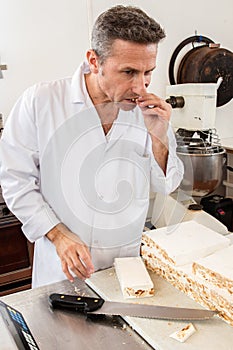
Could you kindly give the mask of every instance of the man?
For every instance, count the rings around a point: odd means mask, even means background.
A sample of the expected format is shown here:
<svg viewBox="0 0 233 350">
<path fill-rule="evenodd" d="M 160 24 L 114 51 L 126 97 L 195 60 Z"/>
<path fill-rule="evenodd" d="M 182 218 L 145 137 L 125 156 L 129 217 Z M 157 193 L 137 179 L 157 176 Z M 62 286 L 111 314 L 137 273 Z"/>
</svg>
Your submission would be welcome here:
<svg viewBox="0 0 233 350">
<path fill-rule="evenodd" d="M 99 16 L 93 28 L 91 48 L 86 55 L 87 60 L 78 69 L 72 79 L 63 79 L 49 83 L 41 83 L 28 89 L 17 102 L 7 121 L 1 142 L 1 183 L 5 200 L 10 209 L 22 223 L 22 229 L 28 239 L 35 243 L 33 271 L 33 287 L 39 286 L 61 280 L 66 277 L 72 282 L 75 275 L 84 280 L 96 270 L 112 266 L 115 257 L 139 255 L 141 236 L 148 208 L 150 191 L 168 193 L 176 189 L 182 178 L 183 168 L 176 154 L 176 143 L 169 124 L 171 108 L 167 103 L 152 93 L 147 92 L 152 73 L 156 66 L 156 55 L 159 41 L 165 37 L 164 32 L 156 22 L 139 9 L 131 6 L 115 6 Z"/>
</svg>

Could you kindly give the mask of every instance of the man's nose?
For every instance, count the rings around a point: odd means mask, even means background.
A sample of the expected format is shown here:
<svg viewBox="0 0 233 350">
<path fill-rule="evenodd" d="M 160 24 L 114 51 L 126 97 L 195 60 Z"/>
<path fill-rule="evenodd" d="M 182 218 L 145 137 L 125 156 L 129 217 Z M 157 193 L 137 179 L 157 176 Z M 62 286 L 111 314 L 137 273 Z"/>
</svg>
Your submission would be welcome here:
<svg viewBox="0 0 233 350">
<path fill-rule="evenodd" d="M 146 90 L 149 85 L 149 83 L 148 78 L 143 75 L 141 76 L 139 76 L 135 77 L 133 84 L 132 90 L 136 95 L 140 96 L 144 95 L 147 91 Z"/>
</svg>

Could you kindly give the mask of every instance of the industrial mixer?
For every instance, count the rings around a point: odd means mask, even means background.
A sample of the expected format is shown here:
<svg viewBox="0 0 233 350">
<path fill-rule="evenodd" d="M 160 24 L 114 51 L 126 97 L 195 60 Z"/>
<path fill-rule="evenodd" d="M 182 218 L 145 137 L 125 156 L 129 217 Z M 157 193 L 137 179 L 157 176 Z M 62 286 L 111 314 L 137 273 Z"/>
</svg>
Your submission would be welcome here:
<svg viewBox="0 0 233 350">
<path fill-rule="evenodd" d="M 222 178 L 222 171 L 224 163 L 224 155 L 225 151 L 221 144 L 215 126 L 216 106 L 217 90 L 220 84 L 204 83 L 187 83 L 167 86 L 167 95 L 168 101 L 176 99 L 180 101 L 183 99 L 183 106 L 173 109 L 171 122 L 176 134 L 177 144 L 177 153 L 184 165 L 184 178 L 181 184 L 181 189 L 189 193 L 194 197 L 201 197 L 210 194 L 220 185 Z"/>
<path fill-rule="evenodd" d="M 219 186 L 222 180 L 223 170 L 225 159 L 225 151 L 221 144 L 215 125 L 216 113 L 216 107 L 221 106 L 230 101 L 233 96 L 233 53 L 226 49 L 222 49 L 210 39 L 202 36 L 194 36 L 183 41 L 175 50 L 171 58 L 169 68 L 169 77 L 171 85 L 166 87 L 166 101 L 170 103 L 173 108 L 171 123 L 176 135 L 177 143 L 177 153 L 184 165 L 184 175 L 183 180 L 178 190 L 170 196 L 156 195 L 151 222 L 154 226 L 159 227 L 177 223 L 188 220 L 193 219 L 226 235 L 227 229 L 219 221 L 202 210 L 195 210 L 200 208 L 199 203 L 202 198 L 214 192 Z M 190 43 L 198 45 L 192 48 L 182 59 L 177 70 L 177 80 L 174 76 L 176 58 L 181 50 Z"/>
</svg>

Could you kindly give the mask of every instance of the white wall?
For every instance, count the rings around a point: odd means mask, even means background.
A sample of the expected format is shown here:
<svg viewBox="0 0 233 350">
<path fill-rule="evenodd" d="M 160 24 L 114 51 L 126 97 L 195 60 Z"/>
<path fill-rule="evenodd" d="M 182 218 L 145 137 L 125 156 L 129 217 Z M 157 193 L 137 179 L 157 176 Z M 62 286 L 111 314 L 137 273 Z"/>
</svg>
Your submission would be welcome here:
<svg viewBox="0 0 233 350">
<path fill-rule="evenodd" d="M 210 38 L 214 41 L 221 43 L 221 47 L 233 50 L 232 34 L 233 12 L 233 0 L 223 0 L 216 4 L 211 0 L 197 0 L 193 2 L 184 0 L 169 1 L 141 0 L 131 1 L 95 0 L 0 0 L 0 52 L 1 62 L 8 64 L 8 71 L 3 72 L 5 78 L 0 81 L 0 112 L 6 118 L 17 97 L 29 86 L 41 80 L 50 80 L 72 74 L 85 56 L 85 52 L 89 45 L 89 32 L 94 19 L 98 14 L 112 5 L 121 4 L 138 5 L 156 19 L 165 29 L 167 37 L 160 46 L 158 60 L 158 66 L 154 75 L 151 90 L 164 97 L 165 93 L 165 86 L 169 83 L 168 74 L 169 61 L 174 50 L 181 41 L 197 33 Z M 216 126 L 221 137 L 233 137 L 233 124 L 231 120 L 233 116 L 233 99 L 229 103 L 217 109 Z"/>
<path fill-rule="evenodd" d="M 86 49 L 89 47 L 88 37 L 89 39 L 88 29 L 87 6 L 86 0 L 0 0 L 0 52 L 1 62 L 8 64 L 8 71 L 3 71 L 4 79 L 0 80 L 0 112 L 6 117 L 18 96 L 24 91 L 24 89 L 38 81 L 54 79 L 73 74 L 78 64 L 84 59 Z"/>
</svg>

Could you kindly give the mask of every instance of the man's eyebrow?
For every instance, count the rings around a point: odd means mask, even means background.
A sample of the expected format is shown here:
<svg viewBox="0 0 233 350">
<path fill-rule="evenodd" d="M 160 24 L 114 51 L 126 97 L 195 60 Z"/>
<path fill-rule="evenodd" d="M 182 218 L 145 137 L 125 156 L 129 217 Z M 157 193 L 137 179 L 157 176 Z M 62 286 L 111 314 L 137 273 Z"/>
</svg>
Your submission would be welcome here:
<svg viewBox="0 0 233 350">
<path fill-rule="evenodd" d="M 128 70 L 136 72 L 137 72 L 141 71 L 137 69 L 129 66 L 125 66 L 127 67 L 122 67 L 121 70 Z M 155 66 L 150 69 L 145 72 L 153 72 L 151 71 L 155 70 L 156 66 Z"/>
<path fill-rule="evenodd" d="M 154 66 L 154 67 L 146 71 L 147 72 L 151 72 L 155 70 L 156 66 Z"/>
</svg>

